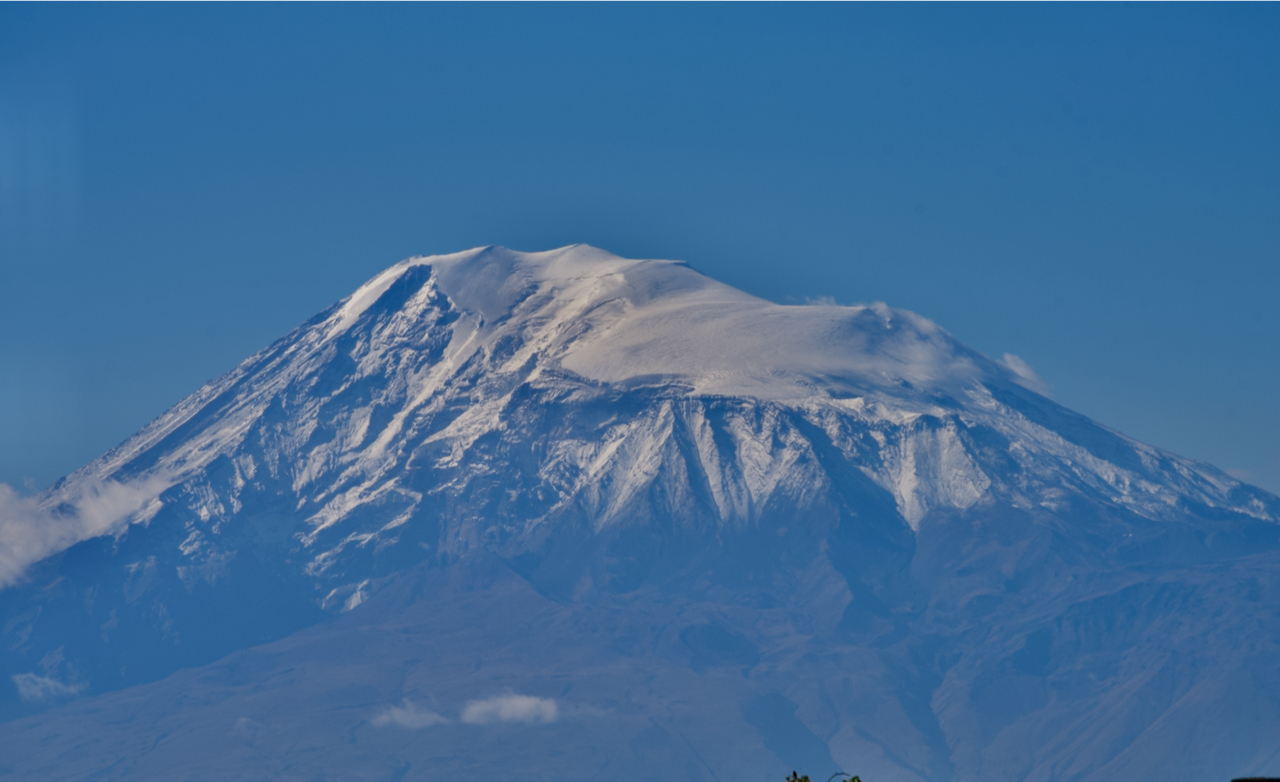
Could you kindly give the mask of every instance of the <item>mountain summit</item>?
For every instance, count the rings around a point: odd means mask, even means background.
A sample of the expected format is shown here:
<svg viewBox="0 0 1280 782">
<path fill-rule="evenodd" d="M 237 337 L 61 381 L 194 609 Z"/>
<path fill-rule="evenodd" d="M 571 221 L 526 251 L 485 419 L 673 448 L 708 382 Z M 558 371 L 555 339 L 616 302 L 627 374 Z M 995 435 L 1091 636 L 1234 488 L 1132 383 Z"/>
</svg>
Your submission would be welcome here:
<svg viewBox="0 0 1280 782">
<path fill-rule="evenodd" d="M 1029 389 L 1022 374 L 963 346 L 929 320 L 884 306 L 778 306 L 716 282 L 678 262 L 625 259 L 578 244 L 539 254 L 494 247 L 404 261 L 170 410 L 113 451 L 47 490 L 30 510 L 32 533 L 0 551 L 2 668 L 14 686 L 1 699 L 0 762 L 28 779 L 117 778 L 430 778 L 517 772 L 530 779 L 722 779 L 844 769 L 877 780 L 1196 778 L 1280 770 L 1280 681 L 1272 671 L 1280 643 L 1280 500 L 1209 467 L 1144 445 L 1067 410 Z"/>
</svg>

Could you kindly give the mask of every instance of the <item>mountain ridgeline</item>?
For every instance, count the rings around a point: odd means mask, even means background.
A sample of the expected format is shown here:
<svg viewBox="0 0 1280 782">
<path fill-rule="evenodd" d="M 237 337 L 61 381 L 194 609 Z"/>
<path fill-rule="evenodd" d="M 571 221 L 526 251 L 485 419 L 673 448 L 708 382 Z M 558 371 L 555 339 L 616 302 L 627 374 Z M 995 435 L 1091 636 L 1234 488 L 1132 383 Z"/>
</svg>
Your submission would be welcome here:
<svg viewBox="0 0 1280 782">
<path fill-rule="evenodd" d="M 679 262 L 625 259 L 580 244 L 539 254 L 489 248 L 404 261 L 173 408 L 116 449 L 50 488 L 38 500 L 44 523 L 78 530 L 67 545 L 2 577 L 0 769 L 27 779 L 136 778 L 423 779 L 512 773 L 527 779 L 691 780 L 770 779 L 800 767 L 819 778 L 843 768 L 870 781 L 1210 779 L 1280 771 L 1280 499 L 1206 466 L 1137 442 L 1039 396 L 1017 372 L 967 348 L 925 318 L 884 306 L 778 306 L 713 281 Z"/>
</svg>

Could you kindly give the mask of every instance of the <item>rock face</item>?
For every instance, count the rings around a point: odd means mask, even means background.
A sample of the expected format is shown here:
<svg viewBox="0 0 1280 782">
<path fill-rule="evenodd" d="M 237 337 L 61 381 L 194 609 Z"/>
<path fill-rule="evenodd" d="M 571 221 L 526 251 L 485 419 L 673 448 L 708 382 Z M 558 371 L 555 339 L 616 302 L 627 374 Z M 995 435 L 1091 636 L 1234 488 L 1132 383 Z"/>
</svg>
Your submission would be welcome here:
<svg viewBox="0 0 1280 782">
<path fill-rule="evenodd" d="M 818 778 L 842 768 L 871 780 L 1008 780 L 1209 779 L 1280 771 L 1280 500 L 1211 468 L 1133 441 L 1038 396 L 1017 373 L 961 345 L 927 319 L 885 307 L 776 306 L 710 280 L 678 262 L 625 260 L 588 246 L 529 255 L 493 247 L 403 262 L 181 403 L 106 456 L 55 485 L 39 499 L 43 522 L 79 542 L 10 574 L 0 597 L 3 670 L 0 768 L 26 779 L 403 779 L 476 778 L 494 773 L 530 779 L 779 779 L 794 766 Z"/>
</svg>

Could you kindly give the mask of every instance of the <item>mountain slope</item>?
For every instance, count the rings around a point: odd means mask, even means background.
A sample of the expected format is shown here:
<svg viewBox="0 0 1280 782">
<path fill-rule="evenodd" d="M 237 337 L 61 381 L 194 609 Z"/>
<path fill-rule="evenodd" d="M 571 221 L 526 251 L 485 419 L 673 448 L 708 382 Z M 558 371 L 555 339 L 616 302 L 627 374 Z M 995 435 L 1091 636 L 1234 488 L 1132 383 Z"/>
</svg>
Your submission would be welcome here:
<svg viewBox="0 0 1280 782">
<path fill-rule="evenodd" d="M 552 722 L 474 727 L 453 714 L 421 727 L 446 745 L 385 771 L 430 775 L 542 756 L 529 778 L 713 778 L 806 760 L 895 779 L 1092 779 L 1165 762 L 1173 778 L 1276 766 L 1263 738 L 1279 728 L 1275 573 L 1280 499 L 1095 424 L 1022 387 L 1017 374 L 966 348 L 924 318 L 885 307 L 776 306 L 717 283 L 676 262 L 625 260 L 587 246 L 530 255 L 493 247 L 403 262 L 178 405 L 126 443 L 44 493 L 42 512 L 86 540 L 31 565 L 0 596 L 9 717 L 55 709 L 0 726 L 0 748 L 24 774 L 76 779 L 91 769 L 23 753 L 80 724 L 82 761 L 118 779 L 142 774 L 142 746 L 215 713 L 184 695 L 200 676 L 226 685 L 228 710 L 253 711 L 250 691 L 273 690 L 276 703 L 311 703 L 314 736 L 392 736 L 375 722 L 400 700 L 453 699 L 453 711 L 506 687 L 556 700 L 570 710 Z M 276 778 L 362 768 L 363 748 L 300 756 L 293 737 L 265 732 L 255 746 L 283 763 Z M 250 762 L 209 756 L 207 730 L 174 744 L 173 764 Z M 1204 725 L 1200 715 L 1237 711 L 1247 703 L 1257 722 Z M 127 727 L 107 729 L 93 714 L 134 709 Z M 350 645 L 376 650 L 377 673 L 368 671 Z M 568 739 L 587 720 L 599 730 L 589 739 Z M 279 680 L 303 660 L 316 674 Z M 226 672 L 255 659 L 244 678 Z"/>
</svg>

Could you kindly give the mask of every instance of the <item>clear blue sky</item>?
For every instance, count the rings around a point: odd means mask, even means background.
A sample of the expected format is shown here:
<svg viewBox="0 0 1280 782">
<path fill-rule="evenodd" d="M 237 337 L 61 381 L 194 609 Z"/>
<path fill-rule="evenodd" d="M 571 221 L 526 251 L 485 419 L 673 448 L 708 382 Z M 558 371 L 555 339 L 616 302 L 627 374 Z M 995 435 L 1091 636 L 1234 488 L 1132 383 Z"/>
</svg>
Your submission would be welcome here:
<svg viewBox="0 0 1280 782">
<path fill-rule="evenodd" d="M 794 5 L 0 5 L 0 482 L 41 487 L 105 451 L 187 394 L 401 258 L 496 243 L 528 251 L 584 241 L 627 256 L 683 258 L 711 276 L 779 302 L 827 295 L 842 303 L 880 300 L 924 314 L 986 354 L 1017 353 L 1052 384 L 1056 400 L 1142 440 L 1211 462 L 1280 492 L 1280 7 L 1274 4 Z"/>
</svg>

